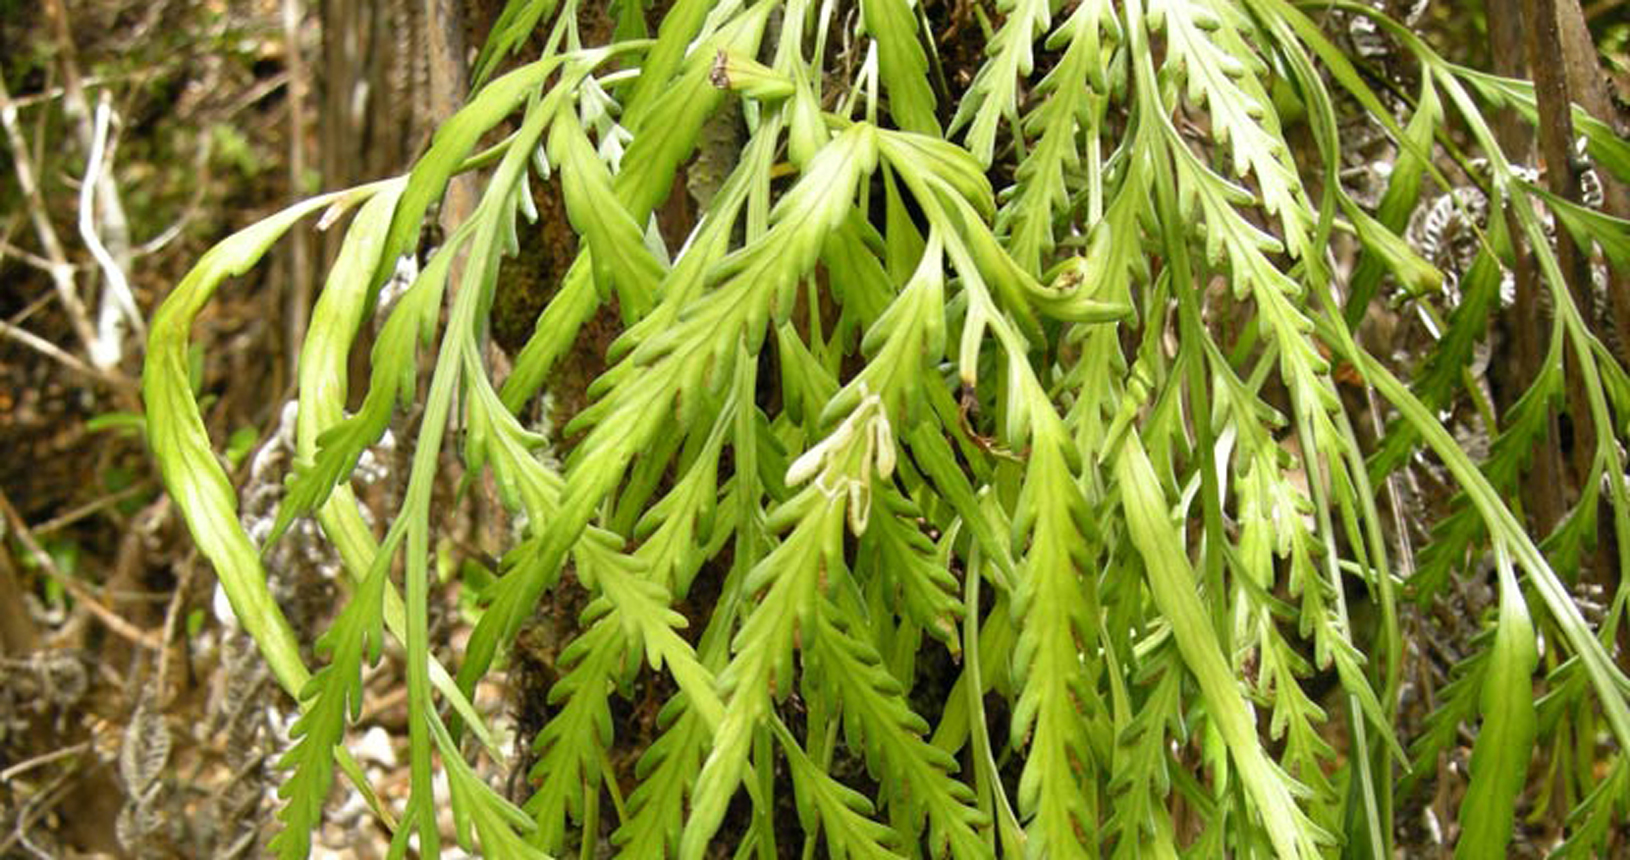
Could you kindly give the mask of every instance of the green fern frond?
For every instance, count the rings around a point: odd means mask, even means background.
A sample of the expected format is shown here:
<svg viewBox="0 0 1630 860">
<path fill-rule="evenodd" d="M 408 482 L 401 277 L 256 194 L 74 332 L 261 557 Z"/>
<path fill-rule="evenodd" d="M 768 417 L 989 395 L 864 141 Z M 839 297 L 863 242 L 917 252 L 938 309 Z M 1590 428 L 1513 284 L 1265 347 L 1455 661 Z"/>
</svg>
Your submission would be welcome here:
<svg viewBox="0 0 1630 860">
<path fill-rule="evenodd" d="M 1218 145 L 1227 144 L 1235 174 L 1242 177 L 1249 171 L 1257 185 L 1256 195 L 1267 212 L 1279 217 L 1284 233 L 1283 244 L 1294 257 L 1307 257 L 1311 235 L 1307 201 L 1273 104 L 1260 79 L 1267 67 L 1245 42 L 1239 30 L 1250 25 L 1239 8 L 1231 4 L 1177 0 L 1150 0 L 1148 12 L 1164 33 L 1177 65 L 1167 61 L 1167 70 L 1181 69 L 1186 79 L 1188 99 L 1206 102 Z"/>
<path fill-rule="evenodd" d="M 995 33 L 986 49 L 988 60 L 981 66 L 949 127 L 951 134 L 966 127 L 967 149 L 981 165 L 990 165 L 994 157 L 998 124 L 1003 118 L 1017 118 L 1017 88 L 1020 77 L 1029 75 L 1034 67 L 1034 44 L 1051 26 L 1052 4 L 1045 0 L 999 0 L 996 10 L 1006 16 L 1002 27 Z"/>
<path fill-rule="evenodd" d="M 956 625 L 962 614 L 957 581 L 937 554 L 931 541 L 918 525 L 923 520 L 920 507 L 891 487 L 884 487 L 874 497 L 875 511 L 869 521 L 870 526 L 862 540 L 857 570 L 880 579 L 891 606 L 944 644 L 954 657 L 960 654 Z"/>
<path fill-rule="evenodd" d="M 1293 798 L 1302 789 L 1269 760 L 1250 724 L 1248 709 L 1234 684 L 1193 589 L 1192 572 L 1171 523 L 1158 481 L 1137 437 L 1128 435 L 1116 463 L 1116 475 L 1131 540 L 1144 560 L 1152 596 L 1163 615 L 1170 620 L 1182 659 L 1199 684 L 1207 709 L 1276 850 L 1282 857 L 1316 857 L 1329 836 L 1314 825 Z"/>
<path fill-rule="evenodd" d="M 1084 171 L 1078 138 L 1085 136 L 1089 153 L 1097 153 L 1103 109 L 1107 99 L 1108 75 L 1105 57 L 1112 53 L 1115 20 L 1107 2 L 1082 2 L 1047 41 L 1050 49 L 1067 44 L 1062 58 L 1037 86 L 1036 94 L 1046 99 L 1026 116 L 1025 131 L 1037 135 L 1035 146 L 1020 164 L 1015 175 L 1017 192 L 1003 208 L 999 228 L 1006 222 L 1010 250 L 1016 262 L 1028 272 L 1040 275 L 1055 244 L 1055 221 L 1069 211 L 1072 181 L 1083 171 L 1092 183 L 1103 166 L 1097 158 L 1089 156 Z"/>
<path fill-rule="evenodd" d="M 841 547 L 846 496 L 811 486 L 776 510 L 775 519 L 797 521 L 793 531 L 753 569 L 743 586 L 748 593 L 765 592 L 735 637 L 733 659 L 717 680 L 729 699 L 716 731 L 715 742 L 695 783 L 690 819 L 686 821 L 680 856 L 696 857 L 718 827 L 730 798 L 744 777 L 752 732 L 771 716 L 771 700 L 789 693 L 793 683 L 792 650 L 816 605 L 818 592 L 844 565 Z"/>
<path fill-rule="evenodd" d="M 299 516 L 310 514 L 324 505 L 335 487 L 354 470 L 359 456 L 383 436 L 398 402 L 411 404 L 417 383 L 417 350 L 431 340 L 441 311 L 442 297 L 451 264 L 471 234 L 461 230 L 436 254 L 397 303 L 375 341 L 370 357 L 374 375 L 360 410 L 323 432 L 317 441 L 317 453 L 313 462 L 297 465 L 266 546 L 270 548 Z"/>
<path fill-rule="evenodd" d="M 1462 836 L 1456 847 L 1456 857 L 1483 857 L 1505 853 L 1511 837 L 1516 801 L 1525 784 L 1535 730 L 1531 675 L 1539 659 L 1531 623 L 1508 559 L 1500 551 L 1497 562 L 1500 587 L 1499 614 L 1487 668 L 1482 678 L 1479 706 L 1482 722 L 1470 763 L 1471 780 L 1460 810 Z"/>
<path fill-rule="evenodd" d="M 468 764 L 439 717 L 432 715 L 429 720 L 437 745 L 446 761 L 449 793 L 454 819 L 455 832 L 460 846 L 467 851 L 475 850 L 472 832 L 479 837 L 481 849 L 485 855 L 520 858 L 524 860 L 547 860 L 547 855 L 520 837 L 534 826 L 525 813 L 497 794 Z"/>
<path fill-rule="evenodd" d="M 1611 267 L 1630 267 L 1630 224 L 1539 190 L 1494 139 L 1489 109 L 1537 121 L 1546 100 L 1532 86 L 1450 64 L 1417 32 L 1354 0 L 1303 9 L 1280 0 L 1007 0 L 946 8 L 913 0 L 677 0 L 660 14 L 640 0 L 615 3 L 608 46 L 583 47 L 598 29 L 578 0 L 508 0 L 475 63 L 476 91 L 407 176 L 305 202 L 229 239 L 202 259 L 155 317 L 144 382 L 149 436 L 166 483 L 240 619 L 300 705 L 275 852 L 303 857 L 338 765 L 372 798 L 342 743 L 361 699 L 360 671 L 388 630 L 401 641 L 408 699 L 409 798 L 390 851 L 436 857 L 444 839 L 493 857 L 591 850 L 606 831 L 620 856 L 702 858 L 719 842 L 769 857 L 794 845 L 839 856 L 1382 856 L 1395 852 L 1396 818 L 1463 729 L 1477 727 L 1458 853 L 1497 855 L 1521 836 L 1511 810 L 1527 792 L 1564 837 L 1563 854 L 1610 851 L 1629 787 L 1630 697 L 1610 646 L 1629 599 L 1621 589 L 1600 617 L 1564 584 L 1617 552 L 1630 565 L 1630 491 L 1622 477 L 1630 384 L 1550 248 L 1558 231 Z M 297 636 L 278 611 L 188 381 L 190 324 L 225 278 L 246 271 L 303 215 L 366 200 L 331 271 L 302 358 L 296 468 L 272 536 L 314 513 L 357 585 L 317 647 L 323 668 L 308 676 Z M 502 800 L 460 745 L 463 727 L 495 749 L 473 695 L 567 571 L 587 595 L 577 634 L 561 653 L 524 810 Z M 494 488 L 493 525 L 512 528 L 496 580 L 468 577 L 460 604 L 478 615 L 454 683 L 432 656 L 436 506 L 450 446 L 463 455 L 460 488 Z M 1423 604 L 1496 570 L 1500 603 L 1484 634 L 1446 650 L 1464 659 L 1451 685 L 1411 701 L 1390 562 L 1396 539 Z M 548 300 L 508 376 L 485 342 L 503 259 L 522 245 L 536 178 L 552 182 L 578 253 L 551 266 Z M 1504 269 L 1525 245 L 1553 314 L 1539 379 L 1513 404 L 1469 369 L 1499 313 Z M 1476 158 L 1488 214 L 1457 292 L 1405 234 L 1428 179 L 1457 196 L 1443 171 Z M 381 324 L 359 408 L 348 415 L 348 358 L 399 258 L 416 251 L 429 215 L 460 172 L 477 173 L 486 189 Z M 423 404 L 404 495 L 380 539 L 348 481 L 397 413 Z M 1580 432 L 1567 514 L 1549 536 L 1521 525 L 1529 454 L 1564 414 Z M 1373 21 L 1399 49 L 1387 67 L 1418 65 L 1418 96 L 1387 94 L 1310 17 L 1332 11 Z M 1424 453 L 1447 469 L 1447 505 L 1419 554 L 1373 487 L 1418 467 Z M 587 346 L 609 364 L 560 433 L 531 427 L 532 400 Z M 1347 183 L 1354 118 L 1393 137 L 1392 176 L 1373 211 Z M 1366 319 L 1382 300 L 1428 321 L 1435 338 L 1400 378 Z M 1596 169 L 1630 176 L 1630 146 L 1578 111 L 1575 126 Z M 1470 401 L 1494 438 L 1480 464 L 1443 424 Z M 669 696 L 654 725 L 617 721 L 632 689 Z M 1379 416 L 1393 422 L 1370 452 L 1353 429 Z M 985 50 L 942 31 L 946 18 L 988 34 Z M 444 777 L 454 828 L 438 828 L 438 777 Z M 623 330 L 607 338 L 595 315 L 614 302 Z M 501 76 L 498 68 L 531 44 L 541 55 Z M 390 584 L 401 551 L 405 589 Z"/>
<path fill-rule="evenodd" d="M 1113 776 L 1108 785 L 1110 813 L 1104 827 L 1105 841 L 1114 844 L 1112 858 L 1177 857 L 1176 837 L 1166 801 L 1172 789 L 1168 758 L 1171 741 L 1184 741 L 1186 734 L 1181 699 L 1183 674 L 1174 646 L 1157 643 L 1135 668 L 1147 688 L 1138 702 L 1131 701 L 1131 692 L 1118 685 L 1115 700 L 1116 741 L 1113 756 Z"/>
<path fill-rule="evenodd" d="M 861 5 L 865 26 L 878 44 L 880 72 L 890 92 L 890 113 L 897 125 L 905 130 L 938 137 L 941 131 L 935 112 L 935 96 L 928 83 L 928 60 L 918 39 L 917 23 L 912 14 L 910 5 L 904 0 L 866 0 Z"/>
<path fill-rule="evenodd" d="M 807 833 L 823 833 L 830 856 L 841 860 L 850 856 L 874 858 L 907 856 L 900 847 L 900 838 L 893 829 L 874 820 L 875 806 L 862 795 L 835 780 L 807 756 L 795 739 L 777 719 L 771 723 L 788 761 L 797 798 L 799 819 Z"/>
<path fill-rule="evenodd" d="M 278 791 L 286 803 L 279 814 L 284 826 L 267 847 L 284 860 L 302 860 L 309 855 L 312 831 L 318 827 L 333 778 L 334 748 L 343 742 L 347 723 L 360 715 L 363 696 L 361 672 L 365 655 L 369 662 L 377 661 L 382 641 L 382 606 L 386 572 L 382 566 L 368 575 L 345 609 L 316 643 L 316 654 L 329 662 L 312 676 L 300 694 L 310 705 L 289 730 L 295 745 L 278 761 L 279 768 L 293 771 Z"/>
<path fill-rule="evenodd" d="M 598 793 L 607 775 L 601 773 L 602 756 L 612 743 L 613 728 L 608 695 L 623 672 L 626 650 L 614 618 L 603 617 L 562 651 L 556 664 L 567 673 L 549 690 L 548 703 L 564 706 L 550 718 L 532 745 L 538 757 L 529 775 L 535 787 L 525 805 L 526 815 L 536 824 L 535 843 L 548 852 L 557 853 L 565 848 L 568 820 L 582 821 L 586 793 Z"/>
<path fill-rule="evenodd" d="M 1556 857 L 1566 858 L 1598 856 L 1607 844 L 1612 830 L 1630 810 L 1630 764 L 1621 753 L 1614 760 L 1606 776 L 1569 815 L 1567 823 L 1572 835 L 1556 849 Z"/>
<path fill-rule="evenodd" d="M 1098 816 L 1095 772 L 1104 765 L 1108 745 L 1101 729 L 1107 711 L 1095 692 L 1096 594 L 1090 572 L 1094 561 L 1093 543 L 1083 524 L 1090 516 L 1073 477 L 1080 464 L 1069 463 L 1061 425 L 1054 418 L 1036 428 L 1029 467 L 1017 507 L 1020 518 L 1013 523 L 1015 542 L 1030 544 L 1020 566 L 1013 608 L 1020 632 L 1013 656 L 1015 676 L 1020 688 L 1012 723 L 1013 744 L 1027 747 L 1029 755 L 1020 783 L 1018 797 L 1020 812 L 1031 821 L 1028 834 L 1037 848 L 1057 857 L 1092 855 Z"/>
<path fill-rule="evenodd" d="M 954 777 L 956 760 L 924 740 L 929 725 L 908 706 L 901 685 L 883 664 L 881 655 L 865 640 L 866 621 L 829 599 L 815 612 L 804 665 L 816 688 L 829 693 L 842 709 L 844 733 L 850 748 L 864 751 L 868 770 L 882 787 L 880 800 L 893 811 L 906 839 L 920 840 L 925 824 L 929 830 L 928 843 L 930 856 L 977 857 L 992 856 L 975 830 L 983 824 L 979 811 L 971 805 L 974 792 Z"/>
</svg>

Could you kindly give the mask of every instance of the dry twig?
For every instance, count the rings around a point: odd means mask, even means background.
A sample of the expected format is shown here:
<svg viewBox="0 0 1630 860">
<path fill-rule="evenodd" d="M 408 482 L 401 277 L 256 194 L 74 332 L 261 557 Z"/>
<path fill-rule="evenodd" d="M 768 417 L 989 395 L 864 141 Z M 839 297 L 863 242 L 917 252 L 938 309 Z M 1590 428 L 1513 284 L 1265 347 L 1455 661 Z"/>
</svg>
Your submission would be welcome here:
<svg viewBox="0 0 1630 860">
<path fill-rule="evenodd" d="M 37 175 L 29 150 L 18 123 L 18 114 L 3 76 L 0 76 L 0 123 L 12 152 L 13 167 L 27 204 L 28 214 L 45 255 L 43 259 L 33 259 L 49 274 L 75 332 L 95 362 L 104 369 L 108 366 L 97 361 L 105 354 L 98 347 L 98 337 L 78 292 L 73 268 L 53 225 L 37 180 Z"/>
<path fill-rule="evenodd" d="M 80 187 L 78 228 L 81 236 L 101 269 L 106 284 L 98 321 L 98 336 L 102 344 L 113 351 L 112 361 L 116 364 L 121 356 L 125 322 L 144 338 L 146 328 L 123 266 L 114 256 L 102 239 L 97 211 L 97 198 L 111 176 L 111 157 L 107 156 L 109 136 L 113 118 L 109 94 L 104 89 L 98 102 L 85 173 Z M 102 195 L 106 207 L 106 193 Z"/>
<path fill-rule="evenodd" d="M 88 611 L 114 633 L 134 644 L 157 651 L 163 644 L 152 633 L 139 629 L 102 604 L 87 586 L 60 569 L 53 558 L 34 537 L 31 530 L 4 492 L 0 489 L 0 511 L 18 539 L 37 562 L 40 568 L 55 580 Z"/>
</svg>

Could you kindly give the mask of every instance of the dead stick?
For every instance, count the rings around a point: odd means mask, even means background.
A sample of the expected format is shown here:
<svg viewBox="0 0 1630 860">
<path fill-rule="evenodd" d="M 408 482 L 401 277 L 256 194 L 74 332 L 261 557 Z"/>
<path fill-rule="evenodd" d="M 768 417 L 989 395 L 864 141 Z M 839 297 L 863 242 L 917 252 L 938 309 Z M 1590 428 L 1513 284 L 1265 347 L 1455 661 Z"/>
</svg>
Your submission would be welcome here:
<svg viewBox="0 0 1630 860">
<path fill-rule="evenodd" d="M 134 626 L 101 603 L 87 586 L 60 569 L 53 558 L 36 540 L 28 526 L 4 492 L 0 489 L 0 511 L 19 540 L 35 559 L 41 569 L 54 579 L 93 615 L 114 633 L 135 644 L 156 651 L 163 646 L 157 637 Z"/>
</svg>

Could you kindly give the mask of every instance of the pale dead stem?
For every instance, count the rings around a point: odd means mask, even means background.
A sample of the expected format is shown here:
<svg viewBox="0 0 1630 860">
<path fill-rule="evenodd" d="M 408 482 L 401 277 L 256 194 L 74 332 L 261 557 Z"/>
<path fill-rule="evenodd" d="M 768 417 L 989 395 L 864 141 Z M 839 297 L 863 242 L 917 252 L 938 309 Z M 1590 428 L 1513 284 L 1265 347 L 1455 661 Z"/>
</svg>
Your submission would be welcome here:
<svg viewBox="0 0 1630 860">
<path fill-rule="evenodd" d="M 3 76 L 0 76 L 0 122 L 11 150 L 14 170 L 27 204 L 28 215 L 44 253 L 44 258 L 22 258 L 40 266 L 49 275 L 77 336 L 90 354 L 96 356 L 97 333 L 92 325 L 75 283 L 74 266 L 69 262 L 64 248 L 51 220 L 37 180 L 37 174 L 29 154 L 29 149 L 18 124 L 18 114 Z"/>
<path fill-rule="evenodd" d="M 96 380 L 107 380 L 105 372 L 88 364 L 49 341 L 21 327 L 5 321 L 0 321 L 0 334 L 40 353 L 45 356 L 62 364 L 70 370 Z"/>
<path fill-rule="evenodd" d="M 131 256 L 126 219 L 112 175 L 110 138 L 114 117 L 105 91 L 92 121 L 88 115 L 80 79 L 65 53 L 64 107 L 68 115 L 80 117 L 81 142 L 89 155 L 78 195 L 78 231 L 106 280 L 98 322 L 94 325 L 88 308 L 79 292 L 77 270 L 52 222 L 39 182 L 39 174 L 21 129 L 17 107 L 4 80 L 0 78 L 0 123 L 12 154 L 13 168 L 26 201 L 26 211 L 44 256 L 5 244 L 1 250 L 48 274 L 76 336 L 90 359 L 90 365 L 58 346 L 12 323 L 0 323 L 0 333 L 86 376 L 127 392 L 132 385 L 116 367 L 123 356 L 126 325 L 145 335 L 145 327 L 127 276 Z"/>
<path fill-rule="evenodd" d="M 121 315 L 129 316 L 139 333 L 144 333 L 140 314 L 129 291 L 127 274 L 132 262 L 128 221 L 111 169 L 101 170 L 101 150 L 106 143 L 106 129 L 100 116 L 95 117 L 86 96 L 66 7 L 62 0 L 47 0 L 46 11 L 52 25 L 63 82 L 63 108 L 75 131 L 81 151 L 90 155 L 82 181 L 91 190 L 81 192 L 81 232 L 108 279 L 101 296 L 99 337 L 91 353 L 92 363 L 105 368 L 115 367 L 123 357 L 124 348 Z M 95 211 L 87 218 L 86 207 Z M 109 269 L 117 270 L 117 275 L 108 274 Z M 107 104 L 105 89 L 103 104 Z"/>
<path fill-rule="evenodd" d="M 112 174 L 108 140 L 113 119 L 109 93 L 103 90 L 97 106 L 85 173 L 80 186 L 78 228 L 82 238 L 103 273 L 105 287 L 98 320 L 98 339 L 103 349 L 111 351 L 107 357 L 109 365 L 116 364 L 121 356 L 126 322 L 145 340 L 146 328 L 125 271 L 129 256 L 127 233 L 114 243 L 121 247 L 125 262 L 118 260 L 100 235 L 97 199 L 100 191 L 106 211 L 109 195 L 105 192 Z M 110 234 L 125 232 L 111 229 Z"/>
</svg>

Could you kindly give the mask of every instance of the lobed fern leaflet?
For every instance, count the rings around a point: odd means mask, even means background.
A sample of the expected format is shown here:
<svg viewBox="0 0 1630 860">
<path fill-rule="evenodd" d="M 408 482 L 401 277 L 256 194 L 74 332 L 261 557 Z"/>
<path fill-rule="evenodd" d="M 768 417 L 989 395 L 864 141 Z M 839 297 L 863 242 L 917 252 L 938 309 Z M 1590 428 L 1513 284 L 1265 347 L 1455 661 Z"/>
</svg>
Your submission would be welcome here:
<svg viewBox="0 0 1630 860">
<path fill-rule="evenodd" d="M 387 568 L 379 564 L 365 579 L 334 623 L 318 640 L 314 651 L 329 662 L 310 677 L 300 697 L 311 704 L 289 730 L 295 744 L 278 760 L 278 768 L 293 770 L 278 792 L 286 802 L 279 815 L 284 825 L 268 846 L 282 860 L 303 860 L 310 854 L 312 832 L 318 827 L 333 778 L 335 747 L 343 743 L 347 721 L 356 719 L 361 713 L 363 696 L 361 673 L 363 660 L 377 661 L 382 643 L 382 607 Z"/>
<path fill-rule="evenodd" d="M 984 823 L 968 787 L 951 777 L 958 765 L 951 756 L 925 742 L 928 724 L 909 707 L 899 680 L 883 665 L 882 656 L 862 636 L 851 633 L 869 627 L 864 618 L 828 597 L 816 610 L 805 650 L 806 684 L 831 696 L 841 709 L 845 734 L 850 748 L 864 751 L 868 770 L 882 785 L 881 799 L 894 813 L 905 837 L 914 841 L 921 838 L 923 826 L 928 826 L 930 856 L 980 857 L 990 855 L 975 829 Z"/>
</svg>

